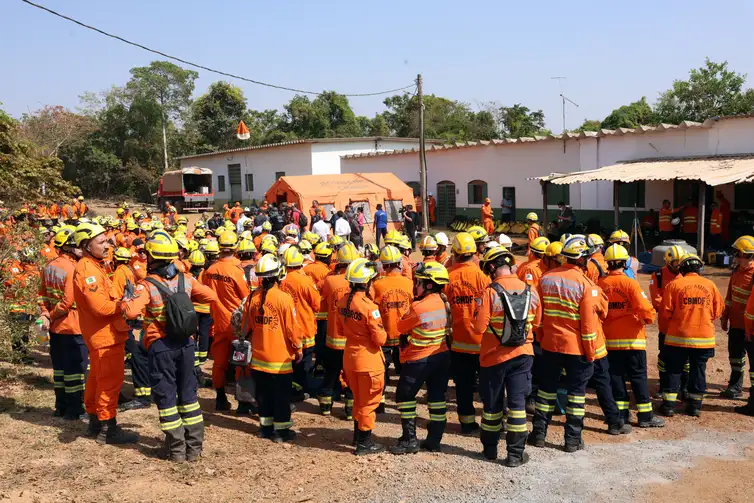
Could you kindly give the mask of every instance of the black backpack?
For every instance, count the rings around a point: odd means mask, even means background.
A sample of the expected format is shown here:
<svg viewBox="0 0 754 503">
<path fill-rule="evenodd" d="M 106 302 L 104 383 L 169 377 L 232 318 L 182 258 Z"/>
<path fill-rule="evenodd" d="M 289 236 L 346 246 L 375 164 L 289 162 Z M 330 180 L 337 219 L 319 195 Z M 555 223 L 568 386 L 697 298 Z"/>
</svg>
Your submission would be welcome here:
<svg viewBox="0 0 754 503">
<path fill-rule="evenodd" d="M 178 291 L 172 292 L 162 283 L 152 278 L 146 278 L 146 281 L 155 286 L 163 299 L 165 319 L 165 333 L 167 338 L 172 341 L 182 343 L 197 332 L 198 322 L 198 316 L 190 297 L 185 290 L 184 277 L 183 273 L 178 273 Z"/>
<path fill-rule="evenodd" d="M 592 262 L 596 267 L 598 271 L 600 279 L 601 278 L 607 276 L 607 272 L 602 268 L 600 264 L 596 259 L 592 258 L 590 258 L 590 262 Z"/>
<path fill-rule="evenodd" d="M 499 284 L 493 281 L 490 286 L 500 297 L 504 309 L 505 319 L 503 331 L 499 334 L 491 326 L 489 327 L 493 334 L 499 339 L 502 346 L 521 346 L 526 343 L 527 335 L 527 327 L 529 310 L 531 302 L 531 289 L 528 284 L 522 293 L 515 294 L 509 293 Z"/>
<path fill-rule="evenodd" d="M 307 228 L 305 227 L 309 224 L 308 219 L 306 216 L 303 212 L 299 212 L 299 227 L 302 229 Z"/>
</svg>

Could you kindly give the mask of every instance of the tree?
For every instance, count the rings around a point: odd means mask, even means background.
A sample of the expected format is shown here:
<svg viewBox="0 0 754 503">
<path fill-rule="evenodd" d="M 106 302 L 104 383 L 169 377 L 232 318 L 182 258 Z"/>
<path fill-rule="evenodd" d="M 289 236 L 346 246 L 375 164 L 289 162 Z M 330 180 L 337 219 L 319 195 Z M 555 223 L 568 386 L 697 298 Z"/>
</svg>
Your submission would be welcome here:
<svg viewBox="0 0 754 503">
<path fill-rule="evenodd" d="M 84 136 L 94 129 L 93 121 L 87 117 L 70 111 L 61 106 L 52 106 L 48 105 L 30 114 L 24 114 L 21 119 L 20 130 L 21 135 L 27 140 L 38 150 L 38 154 L 44 156 L 57 156 L 60 148 L 66 144 Z"/>
<path fill-rule="evenodd" d="M 205 144 L 210 146 L 214 149 L 223 149 L 236 148 L 242 145 L 235 135 L 235 130 L 240 120 L 246 120 L 247 109 L 247 102 L 241 89 L 226 82 L 220 82 L 212 83 L 206 93 L 195 100 L 191 108 L 191 115 L 198 133 Z"/>
<path fill-rule="evenodd" d="M 620 107 L 616 109 L 602 121 L 601 128 L 614 130 L 620 128 L 635 128 L 641 125 L 649 125 L 658 123 L 657 118 L 649 104 L 647 103 L 646 97 L 642 97 L 640 100 Z"/>
<path fill-rule="evenodd" d="M 178 118 L 181 112 L 189 107 L 194 87 L 194 82 L 198 75 L 196 71 L 186 70 L 172 63 L 165 61 L 156 61 L 145 67 L 138 67 L 130 69 L 132 77 L 126 88 L 133 92 L 154 100 L 159 104 L 162 129 L 163 157 L 164 169 L 168 171 L 168 146 L 167 137 L 168 121 Z"/>
<path fill-rule="evenodd" d="M 602 127 L 602 122 L 598 120 L 593 120 L 585 119 L 582 125 L 571 131 L 577 133 L 588 131 L 593 132 L 598 132 Z"/>
<path fill-rule="evenodd" d="M 545 117 L 542 110 L 532 111 L 527 107 L 520 104 L 516 104 L 511 107 L 500 107 L 499 112 L 499 116 L 500 138 L 513 138 L 528 137 L 536 135 L 545 135 L 551 132 L 545 129 Z"/>
<path fill-rule="evenodd" d="M 655 108 L 658 117 L 661 122 L 674 124 L 686 120 L 701 122 L 711 117 L 750 113 L 754 112 L 754 89 L 742 89 L 747 75 L 728 70 L 728 62 L 716 63 L 706 57 L 705 65 L 697 69 L 691 69 L 688 80 L 675 80 L 671 89 L 661 94 Z"/>
</svg>

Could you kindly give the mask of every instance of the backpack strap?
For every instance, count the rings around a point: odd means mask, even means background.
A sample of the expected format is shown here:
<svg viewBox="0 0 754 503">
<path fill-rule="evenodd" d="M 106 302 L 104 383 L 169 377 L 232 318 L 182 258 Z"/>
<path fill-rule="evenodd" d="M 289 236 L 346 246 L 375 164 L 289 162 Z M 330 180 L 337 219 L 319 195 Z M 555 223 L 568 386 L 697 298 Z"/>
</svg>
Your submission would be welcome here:
<svg viewBox="0 0 754 503">
<path fill-rule="evenodd" d="M 153 278 L 148 277 L 144 279 L 154 286 L 163 297 L 168 297 L 173 294 L 162 282 L 158 281 Z"/>
<path fill-rule="evenodd" d="M 179 272 L 178 275 L 178 288 L 177 293 L 185 293 L 185 280 L 183 272 Z"/>
<path fill-rule="evenodd" d="M 598 270 L 599 273 L 599 277 L 604 277 L 607 275 L 606 274 L 604 270 L 596 259 L 590 257 L 590 261 L 595 265 Z"/>
<path fill-rule="evenodd" d="M 663 279 L 662 273 L 662 269 L 661 269 L 656 272 L 656 275 L 657 283 L 658 288 L 662 288 L 662 277 Z"/>
<path fill-rule="evenodd" d="M 506 302 L 504 297 L 507 292 L 501 285 L 494 281 L 492 281 L 489 286 L 489 288 L 493 289 L 498 295 L 503 306 L 505 313 L 505 304 Z M 488 324 L 489 329 L 496 338 L 502 342 L 502 333 L 498 334 L 492 326 Z"/>
</svg>

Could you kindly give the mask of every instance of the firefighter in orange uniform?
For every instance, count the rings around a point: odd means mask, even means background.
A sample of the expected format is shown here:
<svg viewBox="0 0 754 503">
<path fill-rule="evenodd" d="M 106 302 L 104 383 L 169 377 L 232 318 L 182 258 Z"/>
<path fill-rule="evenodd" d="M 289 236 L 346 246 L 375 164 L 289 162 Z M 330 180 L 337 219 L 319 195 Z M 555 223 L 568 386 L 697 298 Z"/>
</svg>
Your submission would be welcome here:
<svg viewBox="0 0 754 503">
<path fill-rule="evenodd" d="M 452 247 L 454 264 L 449 271 L 450 282 L 445 291 L 451 306 L 453 318 L 453 338 L 451 350 L 451 373 L 456 386 L 457 404 L 457 411 L 463 434 L 472 433 L 480 428 L 475 420 L 475 411 L 473 401 L 474 388 L 479 370 L 479 357 L 482 334 L 474 331 L 474 313 L 490 280 L 472 261 L 478 248 L 471 234 L 460 232 L 454 239 Z"/>
<path fill-rule="evenodd" d="M 302 271 L 313 280 L 319 291 L 321 291 L 325 277 L 330 273 L 330 263 L 332 251 L 328 243 L 323 242 L 317 244 L 314 251 L 315 262 L 305 266 Z M 327 333 L 327 318 L 328 314 L 326 306 L 323 307 L 321 298 L 319 307 L 315 315 L 317 329 L 315 339 L 315 353 L 317 364 L 316 371 L 319 372 L 324 369 L 323 363 L 325 351 L 325 341 Z"/>
<path fill-rule="evenodd" d="M 493 209 L 491 205 L 491 200 L 488 198 L 486 198 L 482 207 L 481 208 L 481 217 L 482 225 L 488 235 L 494 233 L 493 213 Z"/>
<path fill-rule="evenodd" d="M 383 326 L 380 312 L 377 305 L 369 298 L 368 293 L 377 272 L 370 262 L 363 258 L 357 258 L 348 265 L 344 276 L 350 287 L 350 292 L 337 301 L 335 314 L 338 330 L 345 338 L 345 347 L 343 355 L 343 370 L 353 393 L 354 401 L 353 415 L 356 455 L 375 454 L 384 450 L 383 446 L 374 442 L 372 435 L 376 417 L 376 411 L 383 393 L 385 374 L 382 347 L 388 338 Z"/>
<path fill-rule="evenodd" d="M 350 287 L 345 277 L 345 273 L 347 266 L 358 257 L 358 252 L 352 244 L 348 243 L 341 247 L 337 254 L 338 259 L 336 268 L 324 279 L 321 289 L 321 312 L 327 312 L 327 332 L 323 357 L 324 375 L 317 395 L 321 415 L 330 415 L 332 410 L 332 404 L 335 387 L 343 367 L 343 357 L 346 344 L 345 335 L 339 331 L 340 327 L 337 323 L 337 304 L 339 300 L 349 293 Z M 343 390 L 346 420 L 352 420 L 353 396 L 352 391 L 347 385 Z"/>
<path fill-rule="evenodd" d="M 419 248 L 422 254 L 422 262 L 436 262 L 436 255 L 438 246 L 435 240 L 432 236 L 427 235 L 423 238 L 421 244 L 420 242 Z M 416 264 L 413 266 L 416 267 Z"/>
<path fill-rule="evenodd" d="M 204 386 L 204 378 L 200 367 L 207 361 L 210 344 L 210 338 L 213 322 L 211 314 L 211 305 L 206 303 L 199 302 L 195 302 L 194 307 L 198 317 L 198 324 L 196 341 L 195 364 L 195 369 L 200 386 Z M 206 263 L 206 258 L 200 250 L 195 250 L 190 254 L 188 259 L 191 265 L 190 274 L 198 281 L 203 284 L 203 276 Z"/>
<path fill-rule="evenodd" d="M 132 256 L 130 264 L 136 280 L 138 282 L 146 278 L 147 272 L 147 257 L 144 242 L 141 238 L 135 238 L 132 243 Z"/>
<path fill-rule="evenodd" d="M 255 274 L 261 281 L 260 287 L 246 301 L 242 324 L 251 343 L 252 351 L 251 369 L 256 386 L 256 399 L 259 409 L 259 417 L 262 437 L 271 439 L 276 442 L 286 442 L 294 440 L 296 435 L 291 429 L 291 398 L 294 362 L 300 363 L 303 356 L 302 349 L 302 335 L 298 328 L 298 322 L 293 300 L 290 296 L 279 288 L 279 277 L 283 267 L 274 255 L 264 255 L 255 266 Z"/>
<path fill-rule="evenodd" d="M 77 421 L 84 412 L 83 407 L 84 378 L 87 367 L 88 353 L 79 324 L 79 315 L 74 300 L 74 274 L 77 258 L 77 254 L 72 229 L 64 228 L 56 234 L 54 244 L 59 252 L 59 256 L 46 265 L 42 272 L 42 279 L 39 295 L 44 326 L 50 330 L 50 354 L 52 362 L 55 397 L 55 416 Z"/>
<path fill-rule="evenodd" d="M 624 423 L 628 424 L 630 417 L 629 406 L 630 402 L 625 380 L 630 381 L 638 412 L 638 424 L 640 428 L 660 427 L 664 426 L 664 420 L 653 415 L 652 406 L 647 380 L 646 337 L 644 326 L 653 322 L 655 317 L 654 309 L 637 281 L 626 276 L 623 271 L 630 254 L 622 245 L 613 244 L 608 248 L 605 258 L 608 264 L 609 275 L 600 279 L 599 285 L 607 296 L 609 304 L 609 309 L 603 327 L 605 333 L 612 392 Z"/>
<path fill-rule="evenodd" d="M 218 299 L 215 293 L 192 277 L 179 271 L 175 264 L 179 248 L 175 240 L 162 230 L 152 233 L 146 244 L 149 276 L 136 287 L 135 297 L 124 303 L 124 313 L 128 319 L 136 319 L 144 313 L 144 333 L 143 344 L 148 353 L 152 392 L 159 411 L 160 427 L 164 434 L 170 460 L 175 462 L 196 461 L 201 455 L 204 436 L 204 423 L 197 396 L 198 384 L 194 370 L 195 346 L 194 337 L 197 326 L 185 327 L 175 325 L 176 321 L 165 308 L 170 299 L 178 302 L 185 301 L 191 307 L 191 302 L 216 303 Z"/>
<path fill-rule="evenodd" d="M 723 246 L 722 238 L 723 220 L 723 216 L 716 202 L 713 202 L 711 206 L 710 225 L 709 231 L 710 243 L 710 249 L 715 250 L 721 250 Z"/>
<path fill-rule="evenodd" d="M 450 243 L 446 234 L 442 232 L 438 232 L 435 236 L 435 241 L 437 242 L 438 248 L 436 254 L 436 261 L 441 264 L 447 268 L 446 262 L 449 262 L 450 254 L 446 251 Z"/>
<path fill-rule="evenodd" d="M 402 275 L 400 270 L 401 256 L 400 251 L 392 245 L 386 245 L 381 251 L 379 257 L 385 275 L 374 282 L 375 295 L 374 300 L 379 309 L 387 335 L 387 339 L 382 349 L 385 357 L 385 382 L 387 386 L 389 364 L 393 363 L 396 374 L 400 374 L 401 368 L 399 346 L 401 333 L 398 328 L 398 321 L 408 312 L 414 297 L 413 293 L 414 287 L 413 282 Z M 383 393 L 382 400 L 377 412 L 381 414 L 384 410 L 385 397 Z"/>
<path fill-rule="evenodd" d="M 78 198 L 76 211 L 79 217 L 79 218 L 84 217 L 87 215 L 88 211 L 88 207 L 84 201 L 84 197 L 83 196 L 79 196 Z"/>
<path fill-rule="evenodd" d="M 250 293 L 244 273 L 234 255 L 239 242 L 234 232 L 225 232 L 218 236 L 217 243 L 220 250 L 220 257 L 203 274 L 203 283 L 218 294 L 219 302 L 212 305 L 211 312 L 214 324 L 214 340 L 211 346 L 210 351 L 213 357 L 212 379 L 216 392 L 216 402 L 215 406 L 217 411 L 228 411 L 232 408 L 225 392 L 225 386 L 227 382 L 226 372 L 228 371 L 231 345 L 234 338 L 230 320 L 233 312 Z"/>
<path fill-rule="evenodd" d="M 681 229 L 685 240 L 689 243 L 696 243 L 698 230 L 698 216 L 699 210 L 695 202 L 690 197 L 688 202 L 683 209 L 681 213 L 682 217 Z"/>
<path fill-rule="evenodd" d="M 6 287 L 4 295 L 12 319 L 18 326 L 13 328 L 22 336 L 20 341 L 12 340 L 12 349 L 20 355 L 23 362 L 31 363 L 28 353 L 27 343 L 29 339 L 28 330 L 29 326 L 28 322 L 36 318 L 39 311 L 35 302 L 27 302 L 28 295 L 23 292 L 34 280 L 40 276 L 40 272 L 36 263 L 38 252 L 30 247 L 24 247 L 19 250 L 19 262 L 9 260 L 6 271 L 11 273 L 4 282 Z"/>
<path fill-rule="evenodd" d="M 313 280 L 303 272 L 304 257 L 297 247 L 289 247 L 283 255 L 283 263 L 287 270 L 286 277 L 280 282 L 280 289 L 290 295 L 293 300 L 302 340 L 302 361 L 294 365 L 293 387 L 297 395 L 293 397 L 294 402 L 303 400 L 305 392 L 313 394 L 310 384 L 317 327 L 316 319 L 321 303 L 321 297 Z"/>
<path fill-rule="evenodd" d="M 688 254 L 680 261 L 680 271 L 683 277 L 677 278 L 665 287 L 661 308 L 668 319 L 667 333 L 665 337 L 667 384 L 660 413 L 666 416 L 674 415 L 675 407 L 681 384 L 680 380 L 685 362 L 689 359 L 690 365 L 686 412 L 690 415 L 696 417 L 700 416 L 706 385 L 706 364 L 708 359 L 714 356 L 715 348 L 715 332 L 714 321 L 722 315 L 724 302 L 717 288 L 713 282 L 698 275 L 704 265 L 696 255 Z"/>
<path fill-rule="evenodd" d="M 754 359 L 754 296 L 750 295 L 746 306 L 744 317 L 745 349 L 750 361 L 750 378 L 754 383 L 754 372 L 751 366 Z M 748 400 L 746 405 L 733 408 L 736 413 L 742 414 L 750 416 L 754 416 L 754 394 L 750 388 Z M 749 268 L 753 257 L 751 253 L 745 253 L 751 250 L 751 242 L 746 242 L 745 247 L 742 243 L 738 243 L 743 237 L 735 242 L 739 245 L 737 249 L 739 254 L 739 261 L 742 255 L 747 255 L 748 266 Z M 731 318 L 730 322 L 731 328 L 728 336 L 733 332 L 733 323 Z M 751 239 L 750 235 L 745 237 Z M 740 249 L 746 250 L 743 253 Z M 726 311 L 731 308 L 726 307 Z M 736 295 L 735 291 L 732 295 Z"/>
<path fill-rule="evenodd" d="M 601 236 L 594 234 L 587 235 L 586 241 L 588 248 L 588 257 L 586 274 L 596 285 L 600 279 L 608 275 L 608 267 L 603 254 L 604 241 Z"/>
<path fill-rule="evenodd" d="M 527 443 L 539 447 L 544 446 L 548 427 L 554 411 L 558 384 L 563 368 L 566 372 L 568 396 L 565 429 L 565 452 L 574 452 L 583 448 L 582 435 L 586 385 L 593 373 L 594 359 L 606 356 L 605 344 L 599 344 L 597 333 L 601 330 L 601 322 L 597 313 L 598 304 L 608 302 L 603 292 L 585 276 L 587 245 L 583 237 L 571 237 L 564 245 L 561 253 L 568 263 L 549 271 L 540 279 L 539 292 L 543 304 L 541 373 L 532 430 Z"/>
<path fill-rule="evenodd" d="M 76 201 L 75 199 L 71 199 L 70 203 L 63 206 L 62 211 L 62 218 L 66 224 L 75 224 L 78 217 L 75 209 Z"/>
<path fill-rule="evenodd" d="M 536 239 L 543 235 L 540 225 L 538 223 L 538 215 L 534 212 L 529 212 L 526 217 L 528 225 L 527 238 L 528 236 L 528 244 L 530 248 Z"/>
<path fill-rule="evenodd" d="M 490 460 L 496 460 L 498 456 L 498 445 L 507 398 L 507 431 L 506 435 L 507 455 L 504 464 L 509 467 L 517 467 L 527 462 L 529 458 L 524 452 L 528 431 L 526 423 L 526 398 L 530 394 L 533 360 L 533 329 L 541 323 L 542 308 L 536 289 L 517 278 L 513 272 L 515 257 L 504 246 L 487 250 L 482 263 L 483 269 L 494 281 L 482 296 L 482 302 L 474 321 L 474 331 L 483 333 L 480 357 L 480 395 L 484 404 L 480 439 L 483 446 L 483 455 Z M 515 312 L 504 307 L 504 302 L 512 307 L 508 300 L 512 294 L 522 301 L 516 304 Z"/>
<path fill-rule="evenodd" d="M 727 388 L 721 392 L 721 396 L 734 399 L 741 397 L 744 379 L 744 371 L 746 367 L 746 346 L 745 317 L 746 307 L 751 295 L 754 278 L 754 237 L 746 235 L 737 239 L 732 246 L 735 251 L 737 266 L 730 278 L 725 299 L 725 307 L 721 319 L 721 326 L 723 330 L 728 330 L 728 353 L 731 372 Z"/>
<path fill-rule="evenodd" d="M 413 250 L 411 246 L 411 242 L 408 236 L 402 236 L 400 243 L 397 246 L 402 254 L 402 263 L 401 272 L 403 276 L 413 281 L 413 274 L 414 264 L 410 257 Z"/>
<path fill-rule="evenodd" d="M 79 313 L 80 328 L 89 352 L 90 370 L 86 383 L 84 399 L 86 411 L 89 415 L 88 436 L 96 436 L 98 443 L 118 444 L 133 443 L 138 440 L 138 435 L 121 429 L 116 420 L 119 393 L 123 383 L 124 373 L 125 344 L 128 338 L 128 327 L 123 318 L 123 300 L 112 297 L 112 284 L 102 265 L 110 245 L 105 235 L 105 229 L 97 224 L 83 223 L 76 228 L 74 239 L 83 256 L 76 265 L 74 276 L 74 297 Z"/>
<path fill-rule="evenodd" d="M 546 237 L 538 237 L 529 242 L 529 261 L 519 267 L 516 272 L 517 277 L 536 290 L 539 280 L 546 270 L 546 267 L 543 260 L 546 250 L 550 243 Z"/>
<path fill-rule="evenodd" d="M 658 271 L 652 274 L 649 284 L 650 292 L 650 296 L 653 307 L 657 313 L 657 319 L 659 332 L 658 337 L 658 363 L 660 396 L 655 398 L 662 398 L 662 390 L 667 386 L 667 376 L 665 362 L 666 361 L 664 340 L 667 329 L 668 321 L 661 309 L 662 299 L 665 287 L 680 274 L 679 270 L 680 260 L 686 255 L 686 251 L 679 246 L 675 245 L 669 248 L 666 252 L 664 258 L 666 265 Z M 682 378 L 681 390 L 685 390 L 688 376 L 688 365 L 686 365 Z"/>
<path fill-rule="evenodd" d="M 39 231 L 43 234 L 43 238 L 45 243 L 40 251 L 40 255 L 48 261 L 48 262 L 54 260 L 58 255 L 57 249 L 54 244 L 54 234 L 44 227 L 40 227 Z"/>
<path fill-rule="evenodd" d="M 659 227 L 660 235 L 663 240 L 672 238 L 675 233 L 675 227 L 672 223 L 673 215 L 681 210 L 677 208 L 672 208 L 670 201 L 666 199 L 663 201 L 663 205 L 659 212 Z"/>
</svg>

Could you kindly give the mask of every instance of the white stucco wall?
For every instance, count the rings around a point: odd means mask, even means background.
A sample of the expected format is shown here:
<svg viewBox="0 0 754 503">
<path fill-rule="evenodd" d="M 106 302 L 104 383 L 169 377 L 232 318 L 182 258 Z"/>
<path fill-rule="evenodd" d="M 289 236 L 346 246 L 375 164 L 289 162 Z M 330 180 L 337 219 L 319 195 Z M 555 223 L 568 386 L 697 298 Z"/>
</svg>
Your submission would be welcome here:
<svg viewBox="0 0 754 503">
<path fill-rule="evenodd" d="M 376 141 L 340 142 L 329 143 L 325 142 L 311 143 L 312 169 L 311 174 L 317 175 L 322 174 L 339 174 L 341 171 L 341 157 L 348 154 L 355 154 L 382 151 L 418 148 L 418 142 L 403 142 L 384 140 Z"/>
</svg>

